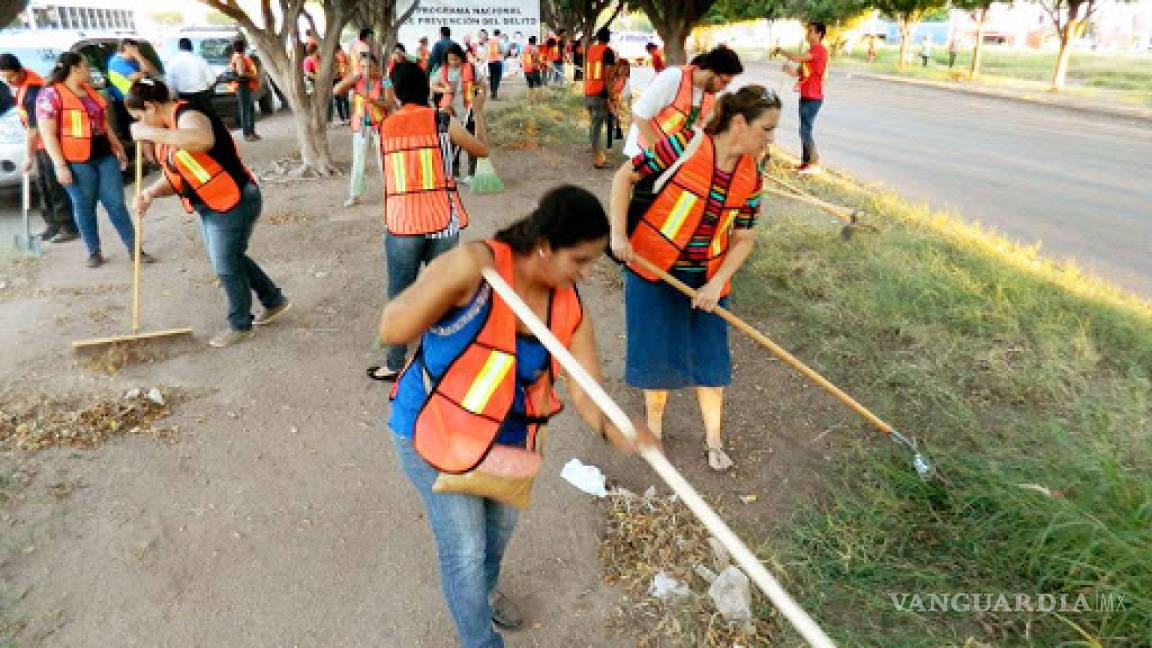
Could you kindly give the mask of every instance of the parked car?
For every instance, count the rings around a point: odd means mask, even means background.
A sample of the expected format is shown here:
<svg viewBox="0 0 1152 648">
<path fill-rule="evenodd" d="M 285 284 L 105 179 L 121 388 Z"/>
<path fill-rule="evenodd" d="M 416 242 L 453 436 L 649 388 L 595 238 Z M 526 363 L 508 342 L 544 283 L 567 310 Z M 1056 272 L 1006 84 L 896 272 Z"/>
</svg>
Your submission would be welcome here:
<svg viewBox="0 0 1152 648">
<path fill-rule="evenodd" d="M 236 123 L 238 108 L 235 94 L 228 83 L 220 79 L 228 69 L 232 51 L 232 43 L 243 35 L 238 30 L 214 28 L 185 28 L 165 39 L 161 46 L 162 56 L 166 62 L 178 52 L 178 41 L 182 38 L 189 38 L 193 46 L 193 52 L 205 58 L 217 80 L 213 88 L 213 107 L 220 116 L 230 123 Z M 273 84 L 260 59 L 259 52 L 251 46 L 247 52 L 257 66 L 260 83 L 254 95 L 254 101 L 264 116 L 273 113 L 277 108 Z"/>
<path fill-rule="evenodd" d="M 110 97 L 106 63 L 117 50 L 121 38 L 132 38 L 140 41 L 140 52 L 153 63 L 162 78 L 164 69 L 160 58 L 151 44 L 133 33 L 113 31 L 105 32 L 87 32 L 72 30 L 5 30 L 0 36 L 0 52 L 8 52 L 20 59 L 22 65 L 47 78 L 59 55 L 66 51 L 74 51 L 84 57 L 90 69 L 92 84 L 106 99 Z M 20 184 L 20 170 L 25 158 L 24 131 L 16 110 L 10 109 L 0 117 L 0 186 Z M 134 146 L 129 133 L 129 124 L 114 123 L 117 135 L 124 144 L 131 160 L 134 153 Z"/>
</svg>

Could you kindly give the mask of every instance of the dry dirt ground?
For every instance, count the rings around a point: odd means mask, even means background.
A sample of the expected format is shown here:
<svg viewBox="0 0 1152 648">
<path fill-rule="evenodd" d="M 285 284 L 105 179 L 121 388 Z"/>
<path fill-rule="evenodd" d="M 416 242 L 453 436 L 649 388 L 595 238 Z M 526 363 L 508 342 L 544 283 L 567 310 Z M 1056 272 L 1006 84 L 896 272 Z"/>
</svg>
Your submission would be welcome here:
<svg viewBox="0 0 1152 648">
<path fill-rule="evenodd" d="M 365 367 L 382 359 L 372 344 L 384 286 L 378 175 L 372 175 L 363 205 L 345 210 L 346 178 L 264 185 L 265 207 L 250 250 L 296 305 L 291 312 L 240 346 L 211 350 L 205 341 L 224 325 L 224 300 L 202 250 L 195 221 L 171 199 L 155 206 L 145 222 L 145 245 L 161 262 L 144 268 L 143 330 L 191 326 L 195 338 L 142 344 L 143 356 L 116 372 L 70 350 L 71 340 L 126 333 L 130 300 L 130 259 L 104 221 L 105 267 L 86 270 L 81 243 L 53 245 L 39 261 L 5 259 L 0 270 L 0 409 L 14 411 L 22 403 L 48 409 L 47 398 L 116 399 L 131 388 L 159 387 L 170 399 L 164 435 L 123 435 L 93 448 L 51 447 L 34 453 L 7 446 L 0 455 L 0 632 L 12 633 L 18 646 L 453 646 L 450 620 L 439 590 L 433 544 L 417 498 L 395 463 L 384 423 L 388 407 L 385 388 L 364 378 Z M 729 399 L 727 429 L 738 470 L 718 476 L 706 469 L 698 414 L 691 394 L 674 394 L 668 415 L 666 451 L 741 532 L 761 537 L 805 502 L 830 445 L 859 431 L 855 423 L 752 343 L 732 335 L 737 378 Z M 545 471 L 507 554 L 503 583 L 528 614 L 526 629 L 506 636 L 510 646 L 627 646 L 635 641 L 613 623 L 624 594 L 602 584 L 596 548 L 603 514 L 598 504 L 559 479 L 559 468 L 572 456 L 602 466 L 612 479 L 636 491 L 657 481 L 639 459 L 616 456 L 569 414 L 563 414 L 552 431 Z M 589 187 L 606 201 L 611 171 L 592 171 L 583 150 L 495 151 L 494 162 L 508 186 L 505 194 L 464 197 L 475 222 L 463 238 L 474 241 L 528 212 L 543 190 L 566 181 Z M 611 392 L 638 415 L 642 400 L 623 384 L 623 317 L 618 275 L 607 263 L 583 291 L 597 329 Z M 282 113 L 258 123 L 264 142 L 243 145 L 242 156 L 257 168 L 294 150 L 290 116 Z M 338 163 L 348 167 L 348 134 L 331 131 Z"/>
</svg>

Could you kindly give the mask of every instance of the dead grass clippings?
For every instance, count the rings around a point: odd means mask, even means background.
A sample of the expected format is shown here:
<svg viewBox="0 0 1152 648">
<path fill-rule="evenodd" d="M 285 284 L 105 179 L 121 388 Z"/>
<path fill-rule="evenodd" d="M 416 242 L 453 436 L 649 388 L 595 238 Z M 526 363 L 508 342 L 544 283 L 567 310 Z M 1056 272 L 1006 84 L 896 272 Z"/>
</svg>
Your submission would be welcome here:
<svg viewBox="0 0 1152 648">
<path fill-rule="evenodd" d="M 163 359 L 164 355 L 153 349 L 149 349 L 139 343 L 111 343 L 100 350 L 82 352 L 79 358 L 79 364 L 84 368 L 90 371 L 107 374 L 115 374 L 128 366 L 156 362 Z"/>
<path fill-rule="evenodd" d="M 715 570 L 714 557 L 708 541 L 709 534 L 688 509 L 674 496 L 639 496 L 629 493 L 612 493 L 605 501 L 608 524 L 599 549 L 606 584 L 622 588 L 628 596 L 616 622 L 627 627 L 633 633 L 640 627 L 636 645 L 651 648 L 662 646 L 769 646 L 774 623 L 760 616 L 757 593 L 753 591 L 753 610 L 758 616 L 750 626 L 726 621 L 716 610 L 707 592 L 709 584 L 694 571 L 697 564 Z M 662 600 L 648 594 L 655 575 L 661 572 L 688 584 L 693 592 L 687 596 Z"/>
<path fill-rule="evenodd" d="M 313 223 L 316 220 L 314 215 L 304 211 L 289 208 L 263 217 L 263 220 L 270 225 L 304 225 Z"/>
<path fill-rule="evenodd" d="M 88 449 L 100 446 L 110 438 L 127 435 L 147 435 L 156 440 L 172 442 L 176 437 L 178 428 L 153 425 L 158 421 L 170 416 L 173 403 L 179 401 L 180 393 L 169 391 L 163 394 L 162 403 L 150 399 L 146 393 L 136 393 L 115 397 L 75 396 L 62 398 L 38 396 L 25 396 L 19 399 L 4 397 L 4 406 L 0 410 L 0 449 L 10 449 L 33 452 L 52 446 L 64 446 Z"/>
</svg>

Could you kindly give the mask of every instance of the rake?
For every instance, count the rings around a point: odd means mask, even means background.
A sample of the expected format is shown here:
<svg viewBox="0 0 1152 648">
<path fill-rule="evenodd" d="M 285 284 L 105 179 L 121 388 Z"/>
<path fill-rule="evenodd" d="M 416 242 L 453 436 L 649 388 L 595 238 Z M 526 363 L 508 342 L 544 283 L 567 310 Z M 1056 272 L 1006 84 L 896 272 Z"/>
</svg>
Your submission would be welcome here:
<svg viewBox="0 0 1152 648">
<path fill-rule="evenodd" d="M 896 429 L 878 417 L 842 390 L 780 346 L 723 307 L 716 306 L 712 312 L 753 339 L 795 370 L 827 391 L 842 403 L 862 417 L 875 428 L 894 442 L 911 452 L 913 467 L 921 479 L 927 480 L 932 474 L 933 470 L 931 464 L 919 451 L 915 443 L 907 438 Z M 634 254 L 632 260 L 645 269 L 690 298 L 694 298 L 698 292 L 645 259 Z"/>
<path fill-rule="evenodd" d="M 74 350 L 112 344 L 186 335 L 192 334 L 192 328 L 179 328 L 139 333 L 140 279 L 142 243 L 142 214 L 136 213 L 134 226 L 135 230 L 133 258 L 133 292 L 131 318 L 131 334 L 126 335 L 73 341 L 72 345 Z M 137 142 L 135 153 L 135 198 L 141 195 L 143 159 L 142 161 L 142 142 Z"/>
<path fill-rule="evenodd" d="M 843 221 L 845 224 L 840 233 L 841 238 L 846 241 L 850 239 L 856 230 L 866 226 L 858 222 L 859 210 L 850 209 L 828 202 L 801 190 L 765 172 L 764 176 L 789 190 L 787 191 L 767 186 L 762 187 L 763 191 L 776 196 L 795 200 L 815 206 Z"/>
</svg>

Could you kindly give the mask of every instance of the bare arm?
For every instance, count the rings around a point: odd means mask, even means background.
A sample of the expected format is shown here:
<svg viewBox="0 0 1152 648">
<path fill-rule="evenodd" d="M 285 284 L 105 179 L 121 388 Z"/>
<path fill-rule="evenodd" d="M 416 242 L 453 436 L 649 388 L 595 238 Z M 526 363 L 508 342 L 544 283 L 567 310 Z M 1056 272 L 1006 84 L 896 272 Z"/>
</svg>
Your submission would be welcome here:
<svg viewBox="0 0 1152 648">
<path fill-rule="evenodd" d="M 634 111 L 632 114 L 632 123 L 636 125 L 636 129 L 640 134 L 640 142 L 647 142 L 650 146 L 660 141 L 660 136 L 656 134 L 656 129 L 652 127 L 652 122 L 639 116 Z"/>
<path fill-rule="evenodd" d="M 341 80 L 333 89 L 333 95 L 339 95 L 348 92 L 360 79 L 362 77 L 361 73 L 355 73 L 357 74 L 350 75 Z"/>
<path fill-rule="evenodd" d="M 384 306 L 379 323 L 379 340 L 385 344 L 406 344 L 417 338 L 453 307 L 464 305 L 476 290 L 481 280 L 481 268 L 485 263 L 482 250 L 476 249 L 476 245 L 466 245 L 439 256 L 420 273 L 414 283 Z"/>
<path fill-rule="evenodd" d="M 632 254 L 631 247 L 628 241 L 627 226 L 627 211 L 631 198 L 633 188 L 640 180 L 640 175 L 634 171 L 631 162 L 625 162 L 614 175 L 611 189 L 609 211 L 611 238 L 611 247 L 614 255 L 621 261 L 626 262 L 631 260 Z"/>
<path fill-rule="evenodd" d="M 454 119 L 450 123 L 448 130 L 449 137 L 453 143 L 466 151 L 472 156 L 478 158 L 486 158 L 489 154 L 489 146 L 485 140 L 471 133 L 458 121 Z M 481 127 L 482 121 L 482 117 L 477 116 L 477 129 L 478 133 L 482 133 Z"/>
<path fill-rule="evenodd" d="M 215 138 L 212 130 L 211 123 L 205 115 L 197 111 L 187 110 L 180 116 L 176 129 L 164 128 L 149 126 L 140 122 L 132 123 L 131 130 L 133 139 L 137 141 L 146 141 L 169 145 L 173 147 L 195 153 L 201 153 L 209 151 L 215 145 Z"/>
<path fill-rule="evenodd" d="M 710 312 L 714 309 L 720 298 L 724 286 L 744 263 L 752 251 L 755 241 L 755 232 L 751 229 L 737 229 L 732 234 L 732 242 L 723 262 L 714 275 L 705 286 L 700 289 L 693 301 L 693 306 L 702 310 Z"/>
<path fill-rule="evenodd" d="M 798 53 L 791 53 L 776 47 L 776 52 L 790 61 L 799 63 L 811 61 L 813 57 L 810 52 L 807 51 Z"/>
</svg>

